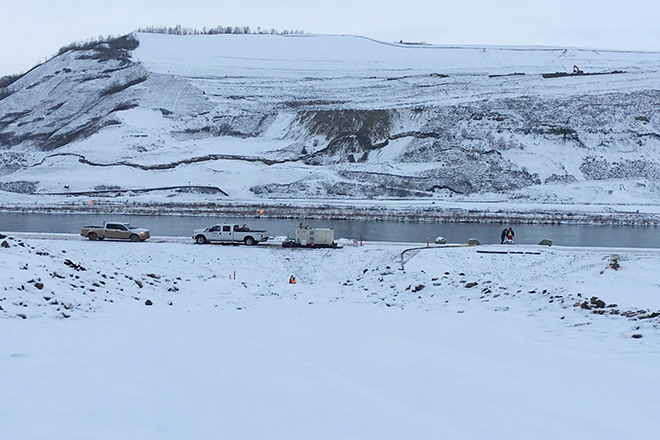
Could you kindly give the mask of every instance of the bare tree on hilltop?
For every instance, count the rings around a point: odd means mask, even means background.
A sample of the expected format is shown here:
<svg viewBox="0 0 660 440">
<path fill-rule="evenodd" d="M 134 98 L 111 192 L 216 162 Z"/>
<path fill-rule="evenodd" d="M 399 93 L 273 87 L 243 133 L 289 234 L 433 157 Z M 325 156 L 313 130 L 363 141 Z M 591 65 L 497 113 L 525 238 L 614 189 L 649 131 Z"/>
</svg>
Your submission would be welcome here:
<svg viewBox="0 0 660 440">
<path fill-rule="evenodd" d="M 144 28 L 140 28 L 135 32 L 177 35 L 206 35 L 229 34 L 249 34 L 272 35 L 304 34 L 304 30 L 287 30 L 279 31 L 275 29 L 262 29 L 258 26 L 255 32 L 248 26 L 224 26 L 220 25 L 212 28 L 208 28 L 204 27 L 200 30 L 195 28 L 183 27 L 179 24 L 174 27 L 156 26 L 151 26 Z"/>
</svg>

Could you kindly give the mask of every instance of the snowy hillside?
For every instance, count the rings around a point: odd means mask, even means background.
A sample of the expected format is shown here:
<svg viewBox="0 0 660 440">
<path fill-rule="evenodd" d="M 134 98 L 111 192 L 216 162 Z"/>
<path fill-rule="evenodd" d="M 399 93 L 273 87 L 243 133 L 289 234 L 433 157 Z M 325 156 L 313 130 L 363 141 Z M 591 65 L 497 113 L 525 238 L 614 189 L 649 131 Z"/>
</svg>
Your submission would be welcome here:
<svg viewBox="0 0 660 440">
<path fill-rule="evenodd" d="M 294 439 L 325 438 L 598 439 L 646 438 L 658 429 L 660 302 L 656 277 L 648 277 L 660 264 L 657 250 L 644 251 L 516 246 L 517 253 L 479 253 L 508 250 L 503 245 L 424 249 L 404 254 L 405 270 L 401 270 L 400 255 L 407 245 L 390 243 L 325 250 L 292 250 L 274 246 L 236 247 L 194 245 L 191 240 L 151 240 L 145 243 L 91 242 L 78 237 L 31 239 L 16 236 L 1 238 L 0 255 L 0 390 L 0 415 L 3 437 L 26 439 L 152 439 L 195 438 Z M 298 278 L 296 286 L 286 282 L 292 273 Z"/>
<path fill-rule="evenodd" d="M 191 36 L 137 34 L 138 48 L 127 40 L 82 51 L 69 51 L 33 69 L 0 92 L 0 196 L 6 205 L 37 203 L 65 204 L 92 195 L 124 203 L 140 190 L 142 202 L 257 200 L 278 198 L 299 199 L 432 198 L 465 201 L 518 201 L 540 203 L 657 204 L 660 200 L 658 181 L 660 174 L 660 53 L 651 53 L 532 47 L 451 47 L 381 42 L 354 36 L 203 35 Z"/>
</svg>

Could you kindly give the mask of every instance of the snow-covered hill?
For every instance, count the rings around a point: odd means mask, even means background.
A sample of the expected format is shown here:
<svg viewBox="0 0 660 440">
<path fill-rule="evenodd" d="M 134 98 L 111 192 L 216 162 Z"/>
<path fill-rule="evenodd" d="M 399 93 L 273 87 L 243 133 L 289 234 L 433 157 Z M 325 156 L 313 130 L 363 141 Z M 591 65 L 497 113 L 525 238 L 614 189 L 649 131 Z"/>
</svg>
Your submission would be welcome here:
<svg viewBox="0 0 660 440">
<path fill-rule="evenodd" d="M 137 34 L 138 48 L 127 38 L 85 50 L 69 51 L 31 70 L 0 93 L 0 194 L 7 205 L 29 201 L 66 203 L 70 198 L 59 193 L 117 197 L 130 194 L 127 190 L 152 190 L 141 194 L 140 201 L 253 200 L 274 198 L 311 199 L 342 198 L 436 198 L 468 201 L 500 200 L 554 203 L 654 204 L 660 201 L 658 182 L 660 171 L 660 53 L 529 47 L 447 47 L 400 43 L 391 44 L 353 36 L 202 35 L 188 36 Z M 557 71 L 568 75 L 543 76 Z"/>
</svg>

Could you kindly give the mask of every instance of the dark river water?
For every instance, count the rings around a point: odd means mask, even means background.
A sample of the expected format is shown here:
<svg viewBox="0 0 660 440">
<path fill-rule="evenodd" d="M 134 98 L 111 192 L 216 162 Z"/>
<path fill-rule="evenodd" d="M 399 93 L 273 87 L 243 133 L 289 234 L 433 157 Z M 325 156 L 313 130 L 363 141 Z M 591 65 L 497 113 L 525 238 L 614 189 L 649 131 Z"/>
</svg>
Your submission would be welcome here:
<svg viewBox="0 0 660 440">
<path fill-rule="evenodd" d="M 79 233 L 82 225 L 100 224 L 105 220 L 130 222 L 136 226 L 150 229 L 152 236 L 191 236 L 193 229 L 203 228 L 218 223 L 230 223 L 247 224 L 254 229 L 266 229 L 271 236 L 293 236 L 299 221 L 290 219 L 205 217 L 182 216 L 113 215 L 6 213 L 0 213 L 0 232 Z M 507 225 L 493 224 L 379 221 L 366 220 L 312 220 L 304 222 L 311 227 L 334 227 L 335 239 L 346 238 L 368 241 L 383 241 L 425 243 L 428 237 L 432 243 L 437 236 L 444 236 L 449 243 L 466 243 L 469 238 L 476 238 L 485 244 L 499 243 L 501 230 Z M 537 244 L 541 239 L 549 238 L 555 245 L 608 247 L 660 248 L 660 229 L 655 227 L 562 225 L 512 225 L 515 232 L 515 242 L 521 244 Z"/>
</svg>

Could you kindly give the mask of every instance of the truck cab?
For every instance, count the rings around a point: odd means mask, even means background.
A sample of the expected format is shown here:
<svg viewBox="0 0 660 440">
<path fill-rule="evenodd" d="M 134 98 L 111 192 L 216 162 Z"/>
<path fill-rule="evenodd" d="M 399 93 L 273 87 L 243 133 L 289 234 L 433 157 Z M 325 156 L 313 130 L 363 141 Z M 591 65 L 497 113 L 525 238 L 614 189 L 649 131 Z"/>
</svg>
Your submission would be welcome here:
<svg viewBox="0 0 660 440">
<path fill-rule="evenodd" d="M 105 238 L 110 239 L 126 239 L 130 231 L 129 226 L 133 225 L 127 225 L 119 223 L 106 223 L 104 233 Z"/>
</svg>

